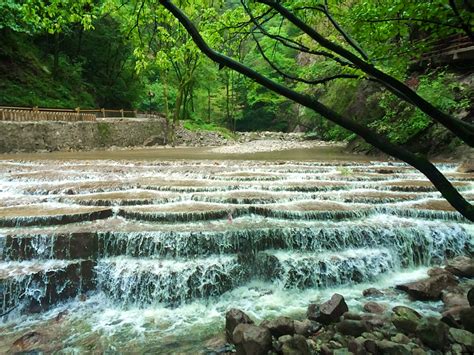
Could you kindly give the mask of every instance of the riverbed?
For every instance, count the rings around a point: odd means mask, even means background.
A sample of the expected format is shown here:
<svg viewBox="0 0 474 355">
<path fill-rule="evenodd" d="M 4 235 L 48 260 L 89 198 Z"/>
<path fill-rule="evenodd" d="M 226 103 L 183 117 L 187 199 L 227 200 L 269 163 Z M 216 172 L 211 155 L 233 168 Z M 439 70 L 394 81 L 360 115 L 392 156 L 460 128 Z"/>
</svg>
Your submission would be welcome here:
<svg viewBox="0 0 474 355">
<path fill-rule="evenodd" d="M 208 148 L 168 148 L 3 155 L 0 162 L 0 292 L 3 317 L 0 322 L 0 352 L 31 351 L 60 352 L 108 352 L 199 353 L 221 345 L 225 311 L 233 307 L 241 309 L 257 321 L 282 315 L 303 318 L 308 303 L 324 301 L 335 291 L 345 295 L 351 309 L 360 309 L 363 303 L 362 290 L 371 286 L 390 288 L 395 284 L 424 277 L 429 266 L 441 264 L 446 258 L 473 252 L 473 226 L 449 206 L 429 182 L 417 171 L 399 162 L 373 160 L 365 156 L 346 154 L 340 146 L 316 146 L 311 148 L 251 153 L 217 153 Z M 458 163 L 441 163 L 437 165 L 469 200 L 474 200 L 474 175 L 457 172 Z M 440 310 L 441 304 L 434 302 L 413 305 L 403 294 L 393 291 L 383 302 L 392 305 L 409 303 L 427 314 Z"/>
</svg>

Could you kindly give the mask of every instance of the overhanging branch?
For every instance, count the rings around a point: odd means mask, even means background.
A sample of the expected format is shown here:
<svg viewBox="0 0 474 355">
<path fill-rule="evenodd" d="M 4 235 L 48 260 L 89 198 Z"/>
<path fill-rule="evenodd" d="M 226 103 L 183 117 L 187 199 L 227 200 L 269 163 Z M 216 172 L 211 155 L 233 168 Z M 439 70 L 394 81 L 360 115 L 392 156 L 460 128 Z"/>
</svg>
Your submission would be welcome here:
<svg viewBox="0 0 474 355">
<path fill-rule="evenodd" d="M 396 145 L 364 126 L 339 114 L 311 97 L 292 90 L 270 79 L 234 60 L 210 48 L 204 40 L 197 29 L 188 17 L 177 7 L 169 0 L 160 0 L 160 3 L 176 17 L 190 35 L 195 43 L 202 52 L 212 60 L 220 64 L 228 67 L 242 74 L 274 92 L 313 110 L 317 112 L 327 119 L 341 126 L 362 137 L 365 141 L 384 152 L 409 164 L 417 169 L 425 175 L 441 193 L 446 200 L 458 211 L 469 220 L 474 221 L 474 208 L 453 186 L 447 179 L 432 163 L 400 146 Z"/>
<path fill-rule="evenodd" d="M 318 43 L 325 48 L 348 60 L 368 75 L 378 80 L 390 91 L 402 99 L 414 105 L 433 119 L 441 124 L 470 146 L 474 148 L 474 125 L 455 118 L 441 111 L 424 99 L 402 82 L 378 69 L 351 52 L 326 38 L 296 16 L 279 2 L 271 0 L 255 0 L 258 2 L 265 4 L 279 12 L 285 18 Z"/>
</svg>

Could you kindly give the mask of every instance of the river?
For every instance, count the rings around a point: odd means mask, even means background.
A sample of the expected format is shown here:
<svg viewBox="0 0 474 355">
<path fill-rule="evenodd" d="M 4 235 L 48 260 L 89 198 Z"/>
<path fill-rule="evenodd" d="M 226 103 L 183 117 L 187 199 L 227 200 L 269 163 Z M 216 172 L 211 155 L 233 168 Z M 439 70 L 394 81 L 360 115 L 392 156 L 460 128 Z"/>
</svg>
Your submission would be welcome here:
<svg viewBox="0 0 474 355">
<path fill-rule="evenodd" d="M 323 301 L 336 291 L 345 296 L 351 309 L 360 309 L 363 303 L 362 290 L 371 286 L 382 288 L 423 277 L 430 266 L 442 263 L 446 258 L 473 252 L 474 227 L 449 206 L 422 175 L 407 165 L 390 161 L 373 161 L 364 156 L 345 154 L 340 147 L 318 147 L 309 149 L 239 154 L 216 154 L 205 148 L 170 148 L 83 152 L 3 155 L 0 165 L 0 313 L 8 313 L 0 319 L 0 352 L 33 351 L 68 353 L 80 352 L 137 353 L 197 353 L 221 343 L 225 311 L 233 307 L 242 309 L 257 321 L 282 315 L 303 318 L 308 303 Z M 456 163 L 438 163 L 439 167 L 469 200 L 474 200 L 474 175 L 457 173 Z M 413 304 L 402 294 L 394 292 L 384 301 L 388 304 Z M 416 304 L 425 314 L 438 310 L 441 303 Z"/>
</svg>

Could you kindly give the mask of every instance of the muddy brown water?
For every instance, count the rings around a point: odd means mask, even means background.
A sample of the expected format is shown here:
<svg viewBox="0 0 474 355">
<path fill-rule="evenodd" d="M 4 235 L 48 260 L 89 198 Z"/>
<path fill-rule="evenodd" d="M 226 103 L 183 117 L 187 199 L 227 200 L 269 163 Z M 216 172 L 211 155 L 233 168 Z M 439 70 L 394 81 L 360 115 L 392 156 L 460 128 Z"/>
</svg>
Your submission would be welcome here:
<svg viewBox="0 0 474 355">
<path fill-rule="evenodd" d="M 115 150 L 104 150 L 72 152 L 26 153 L 6 154 L 0 155 L 0 160 L 112 160 L 257 160 L 274 161 L 283 160 L 306 161 L 358 161 L 363 162 L 373 160 L 377 160 L 366 156 L 348 153 L 342 147 L 334 146 L 324 146 L 308 149 L 295 149 L 283 151 L 263 152 L 239 154 L 228 154 L 216 153 L 210 152 L 211 148 L 199 147 L 177 147 L 173 148 L 163 147 L 147 149 Z"/>
</svg>

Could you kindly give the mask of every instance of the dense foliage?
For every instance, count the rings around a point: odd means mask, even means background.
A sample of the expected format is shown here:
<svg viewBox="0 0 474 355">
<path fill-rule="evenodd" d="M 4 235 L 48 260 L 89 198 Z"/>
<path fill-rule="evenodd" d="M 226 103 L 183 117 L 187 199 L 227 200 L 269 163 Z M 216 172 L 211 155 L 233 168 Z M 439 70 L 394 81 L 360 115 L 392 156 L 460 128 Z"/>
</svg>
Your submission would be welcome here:
<svg viewBox="0 0 474 355">
<path fill-rule="evenodd" d="M 316 136 L 328 139 L 351 139 L 353 135 L 325 121 L 312 111 L 302 108 L 226 68 L 219 68 L 198 50 L 187 33 L 169 13 L 155 0 L 131 1 L 110 0 L 50 1 L 33 0 L 21 1 L 8 0 L 1 3 L 0 8 L 5 15 L 0 20 L 3 47 L 0 51 L 0 70 L 6 79 L 0 85 L 0 104 L 52 106 L 104 106 L 112 108 L 127 107 L 161 112 L 172 122 L 187 120 L 188 125 L 212 127 L 219 125 L 238 130 L 295 130 L 314 131 Z M 405 143 L 432 125 L 432 120 L 378 85 L 367 81 L 367 76 L 359 70 L 342 63 L 340 59 L 317 54 L 323 50 L 288 22 L 272 16 L 265 5 L 251 1 L 177 1 L 213 47 L 293 89 L 312 95 L 338 112 L 349 113 L 397 143 Z M 471 22 L 471 14 L 462 1 L 456 1 L 458 13 L 454 12 L 448 0 L 435 0 L 424 2 L 396 0 L 346 0 L 320 1 L 301 0 L 282 2 L 302 19 L 327 37 L 355 53 L 361 51 L 371 63 L 403 81 L 411 81 L 419 94 L 447 112 L 456 112 L 469 106 L 470 88 L 458 83 L 458 78 L 442 66 L 431 67 L 424 56 L 440 41 L 455 35 L 466 35 L 462 26 Z M 256 26 L 254 19 L 265 19 L 263 27 Z"/>
</svg>

